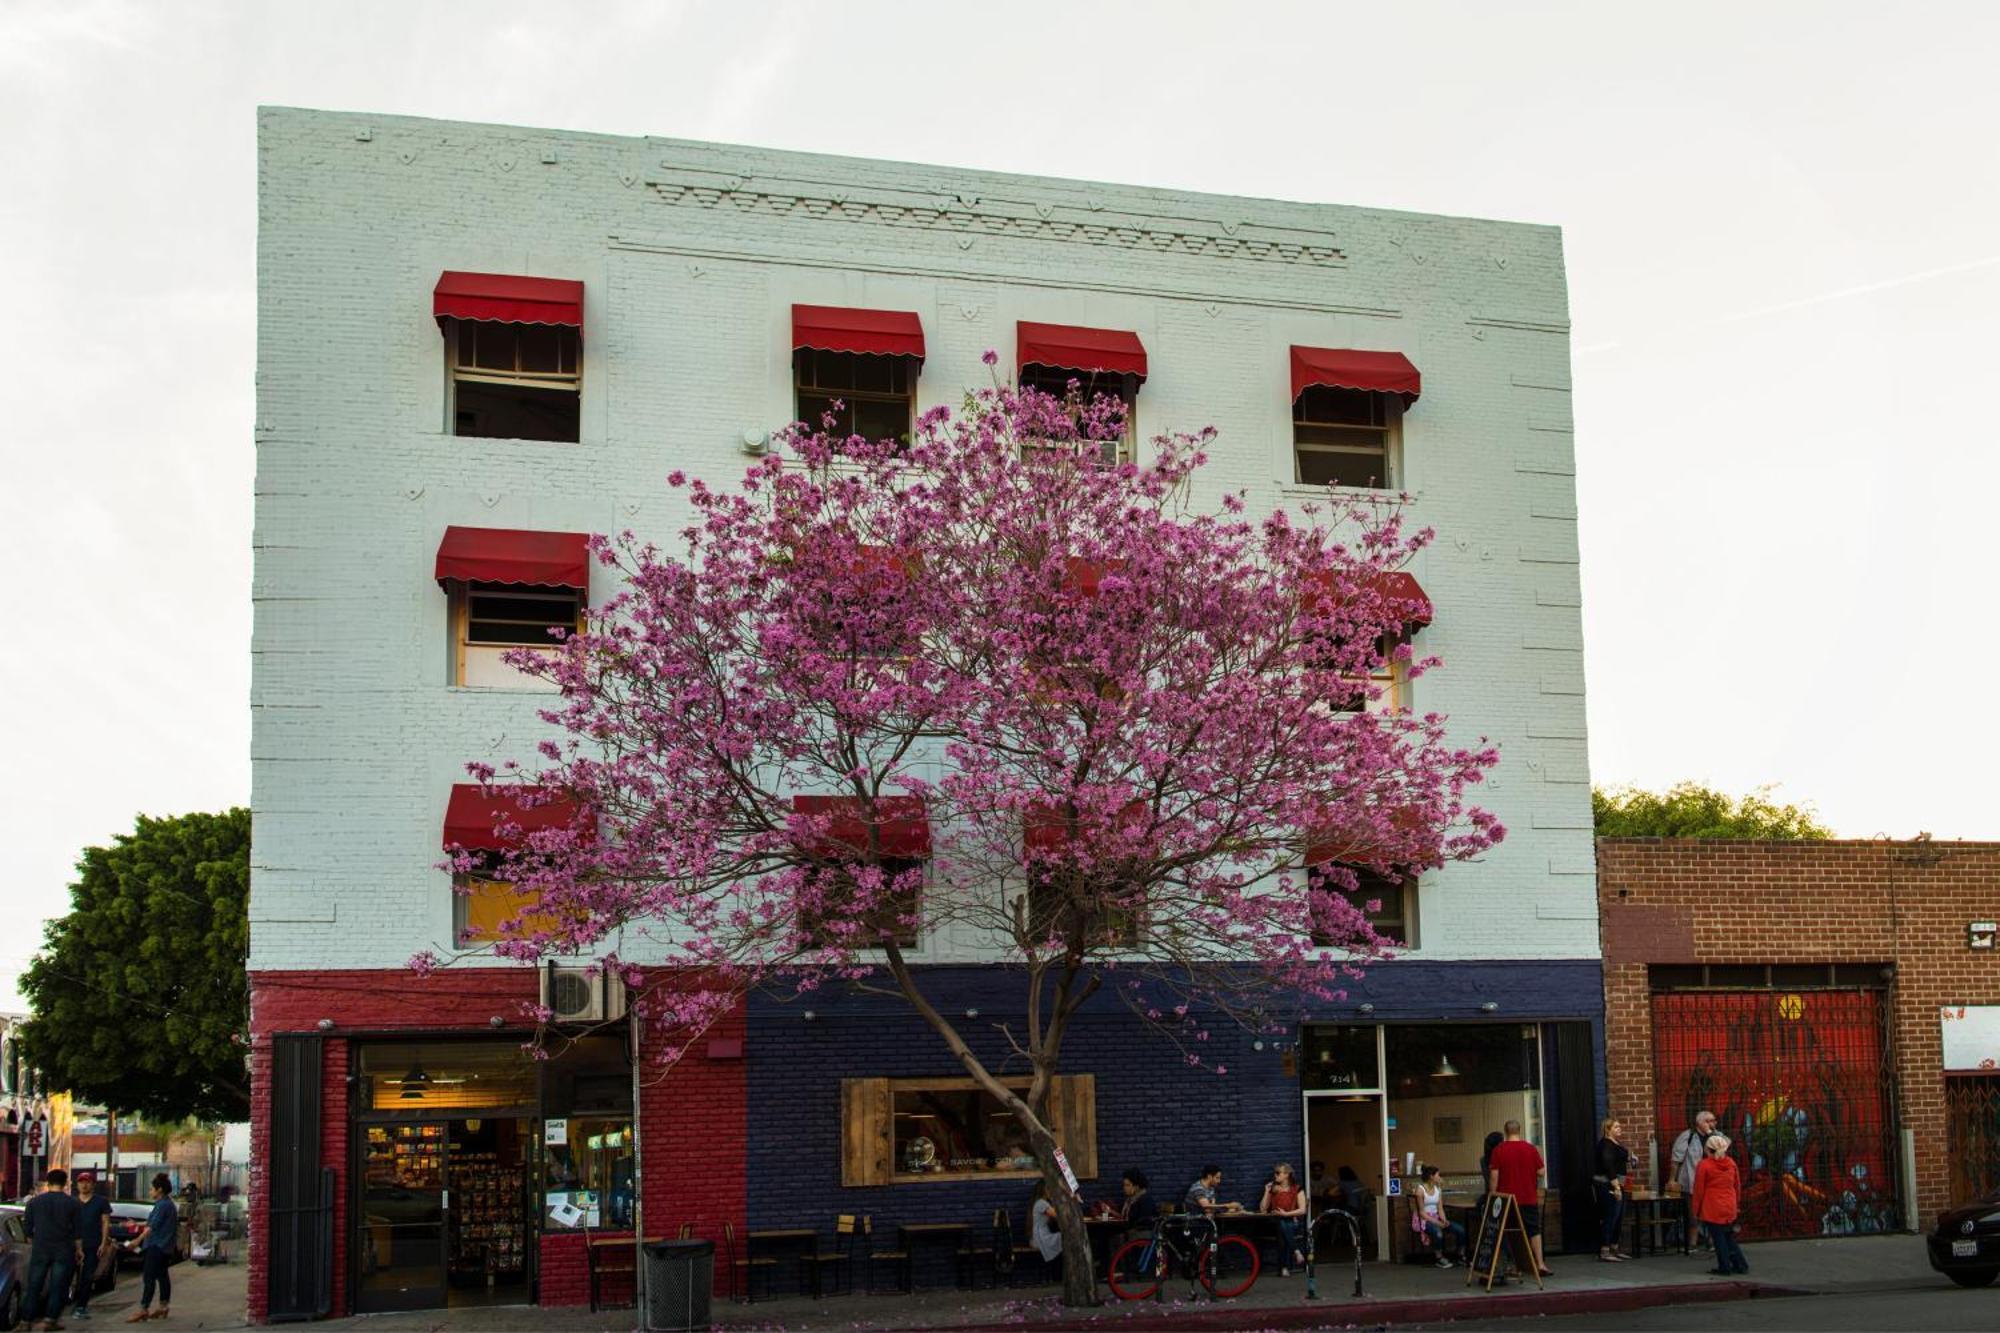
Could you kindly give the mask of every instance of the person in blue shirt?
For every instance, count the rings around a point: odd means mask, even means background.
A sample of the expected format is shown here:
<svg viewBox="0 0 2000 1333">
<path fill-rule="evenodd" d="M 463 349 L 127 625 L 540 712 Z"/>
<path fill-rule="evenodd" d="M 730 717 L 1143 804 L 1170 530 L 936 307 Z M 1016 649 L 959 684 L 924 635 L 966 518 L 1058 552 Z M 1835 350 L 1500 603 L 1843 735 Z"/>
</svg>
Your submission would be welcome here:
<svg viewBox="0 0 2000 1333">
<path fill-rule="evenodd" d="M 71 1315 L 79 1319 L 90 1319 L 89 1302 L 97 1281 L 115 1259 L 115 1248 L 110 1239 L 111 1202 L 107 1196 L 97 1190 L 94 1172 L 78 1172 L 76 1178 L 77 1221 L 76 1230 L 81 1256 L 78 1264 Z"/>
<path fill-rule="evenodd" d="M 163 1172 L 154 1176 L 152 1182 L 153 1205 L 148 1217 L 145 1232 L 136 1245 L 143 1259 L 141 1304 L 128 1317 L 127 1322 L 142 1322 L 148 1318 L 168 1318 L 171 1299 L 171 1280 L 169 1270 L 177 1245 L 179 1219 L 169 1176 Z M 160 1303 L 157 1312 L 150 1310 L 157 1287 Z"/>
</svg>

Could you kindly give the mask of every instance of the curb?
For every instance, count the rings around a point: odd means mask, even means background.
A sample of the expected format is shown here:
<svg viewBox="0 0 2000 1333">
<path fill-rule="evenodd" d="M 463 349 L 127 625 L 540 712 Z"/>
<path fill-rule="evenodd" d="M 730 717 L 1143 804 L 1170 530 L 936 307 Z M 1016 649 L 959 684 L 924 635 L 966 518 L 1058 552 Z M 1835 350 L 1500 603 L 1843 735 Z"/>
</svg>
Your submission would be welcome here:
<svg viewBox="0 0 2000 1333">
<path fill-rule="evenodd" d="M 1361 1300 L 1333 1298 L 1313 1304 L 1275 1307 L 1235 1307 L 1223 1302 L 1213 1308 L 1148 1314 L 1136 1305 L 1129 1314 L 1103 1314 L 1045 1321 L 951 1325 L 962 1333 L 980 1330 L 1071 1330 L 1095 1333 L 1124 1326 L 1165 1327 L 1190 1330 L 1230 1330 L 1246 1328 L 1320 1328 L 1341 1325 L 1388 1325 L 1408 1323 L 1443 1323 L 1461 1319 L 1503 1319 L 1558 1315 L 1620 1313 L 1658 1306 L 1723 1303 L 1751 1299 L 1809 1295 L 1805 1289 L 1742 1281 L 1708 1284 L 1666 1284 L 1567 1292 L 1546 1291 L 1488 1296 Z"/>
</svg>

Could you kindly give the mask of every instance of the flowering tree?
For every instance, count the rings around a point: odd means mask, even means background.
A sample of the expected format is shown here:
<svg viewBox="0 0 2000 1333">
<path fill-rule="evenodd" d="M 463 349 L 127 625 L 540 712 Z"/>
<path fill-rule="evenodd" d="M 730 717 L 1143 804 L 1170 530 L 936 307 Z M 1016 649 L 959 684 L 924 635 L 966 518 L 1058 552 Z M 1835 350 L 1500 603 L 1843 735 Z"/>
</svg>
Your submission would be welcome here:
<svg viewBox="0 0 2000 1333">
<path fill-rule="evenodd" d="M 539 765 L 504 772 L 473 766 L 484 782 L 519 784 L 518 805 L 573 799 L 589 819 L 525 832 L 503 873 L 531 902 L 494 948 L 522 960 L 595 946 L 613 928 L 640 926 L 674 964 L 633 1009 L 663 1032 L 670 1061 L 753 986 L 812 988 L 837 979 L 904 998 L 977 1084 L 1014 1114 L 1037 1156 L 1070 1253 L 1089 1253 L 1080 1212 L 1061 1179 L 1048 1101 L 1072 1019 L 1103 988 L 1203 1064 L 1207 1023 L 1270 1025 L 1312 998 L 1326 999 L 1383 947 L 1354 901 L 1356 867 L 1401 876 L 1481 852 L 1504 831 L 1462 797 L 1496 758 L 1488 746 L 1454 746 L 1441 718 L 1369 709 L 1371 673 L 1392 653 L 1419 674 L 1401 629 L 1418 608 L 1390 575 L 1429 535 L 1405 535 L 1397 508 L 1246 517 L 1240 495 L 1199 507 L 1191 498 L 1212 432 L 1158 438 L 1144 465 L 1104 461 L 1123 429 L 1117 405 L 995 387 L 923 416 L 908 446 L 794 429 L 729 492 L 673 474 L 695 513 L 672 554 L 631 537 L 596 542 L 597 558 L 623 575 L 622 588 L 555 652 L 520 653 L 517 665 L 561 687 Z M 1021 971 L 1021 1017 L 1002 1024 L 1008 1063 L 984 1060 L 966 1040 L 956 1005 L 909 958 L 917 936 L 950 928 Z M 1064 1299 L 1093 1299 L 1090 1266 L 1070 1264 Z"/>
</svg>

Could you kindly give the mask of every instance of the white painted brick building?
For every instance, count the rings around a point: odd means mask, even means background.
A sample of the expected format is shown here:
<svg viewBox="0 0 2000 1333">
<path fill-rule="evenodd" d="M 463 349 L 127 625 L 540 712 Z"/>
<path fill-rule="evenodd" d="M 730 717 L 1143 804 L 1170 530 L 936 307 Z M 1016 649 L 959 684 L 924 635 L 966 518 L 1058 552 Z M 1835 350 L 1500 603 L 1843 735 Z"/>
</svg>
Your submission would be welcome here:
<svg viewBox="0 0 2000 1333">
<path fill-rule="evenodd" d="M 1503 762 L 1482 798 L 1508 825 L 1508 840 L 1482 859 L 1425 877 L 1415 958 L 1591 958 L 1597 955 L 1578 586 L 1565 280 L 1559 231 L 1549 227 L 1216 196 L 711 145 L 286 109 L 261 112 L 253 803 L 255 810 L 252 969 L 390 967 L 452 936 L 452 892 L 437 862 L 445 797 L 468 759 L 524 754 L 537 729 L 532 695 L 451 685 L 446 601 L 430 566 L 446 526 L 670 534 L 682 517 L 662 478 L 675 467 L 726 485 L 746 464 L 742 438 L 793 418 L 791 307 L 798 303 L 918 312 L 928 342 L 917 405 L 951 404 L 990 375 L 979 359 L 991 347 L 1010 369 L 1019 319 L 1134 331 L 1151 359 L 1137 408 L 1140 431 L 1218 426 L 1208 487 L 1248 487 L 1252 506 L 1297 504 L 1316 492 L 1293 484 L 1290 345 L 1403 352 L 1423 373 L 1423 394 L 1402 419 L 1395 474 L 1439 539 L 1412 569 L 1437 608 L 1417 644 L 1448 664 L 1413 685 L 1416 704 L 1501 743 Z M 431 293 L 443 270 L 580 279 L 585 289 L 579 442 L 553 443 L 455 437 L 447 413 L 447 369 Z"/>
</svg>

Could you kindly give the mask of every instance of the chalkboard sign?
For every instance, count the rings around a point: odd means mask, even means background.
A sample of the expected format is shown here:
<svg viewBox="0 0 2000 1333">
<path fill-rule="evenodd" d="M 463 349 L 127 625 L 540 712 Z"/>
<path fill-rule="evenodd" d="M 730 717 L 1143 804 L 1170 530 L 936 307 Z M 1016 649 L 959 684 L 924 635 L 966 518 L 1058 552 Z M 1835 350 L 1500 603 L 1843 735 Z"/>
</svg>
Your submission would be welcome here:
<svg viewBox="0 0 2000 1333">
<path fill-rule="evenodd" d="M 1543 1286 L 1537 1266 L 1534 1262 L 1525 1226 L 1514 1196 L 1501 1193 L 1488 1194 L 1484 1202 L 1466 1285 L 1482 1280 L 1489 1292 L 1498 1276 L 1503 1243 L 1510 1239 L 1516 1243 L 1517 1261 L 1524 1270 L 1535 1273 L 1537 1287 Z"/>
</svg>

